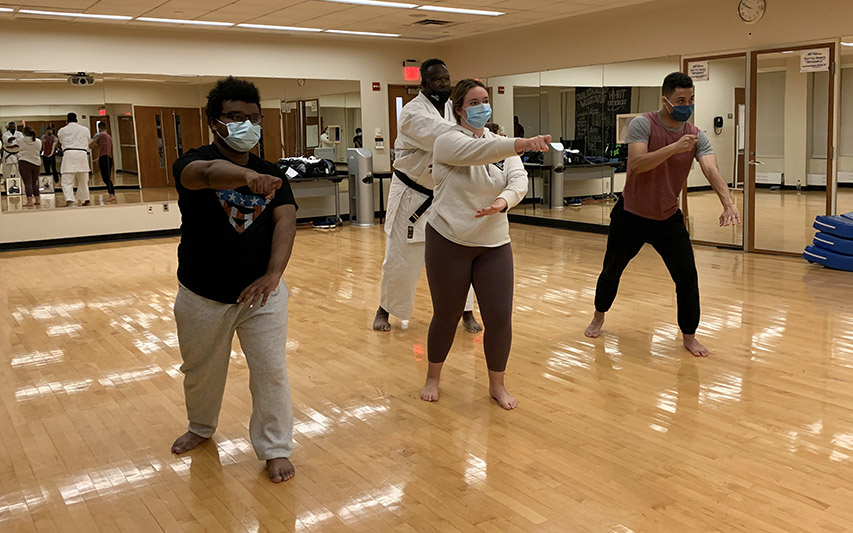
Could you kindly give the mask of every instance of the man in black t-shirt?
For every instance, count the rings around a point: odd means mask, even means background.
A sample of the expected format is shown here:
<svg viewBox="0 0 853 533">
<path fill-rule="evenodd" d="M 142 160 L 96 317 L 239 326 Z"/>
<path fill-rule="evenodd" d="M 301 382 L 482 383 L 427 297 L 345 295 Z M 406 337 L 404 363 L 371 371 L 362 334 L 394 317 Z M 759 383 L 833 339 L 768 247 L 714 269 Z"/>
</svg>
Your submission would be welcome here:
<svg viewBox="0 0 853 533">
<path fill-rule="evenodd" d="M 251 441 L 259 459 L 265 460 L 270 479 L 277 483 L 290 479 L 295 471 L 289 459 L 292 452 L 292 410 L 285 358 L 288 290 L 281 278 L 293 250 L 296 206 L 290 186 L 277 167 L 250 153 L 261 137 L 260 95 L 253 84 L 231 77 L 219 81 L 209 94 L 206 110 L 214 143 L 185 153 L 173 165 L 182 219 L 178 261 L 179 289 L 174 309 L 183 364 L 185 398 L 189 422 L 188 431 L 174 442 L 171 452 L 181 454 L 210 439 L 216 428 L 223 395 L 234 332 L 238 335 L 249 369 L 253 410 L 249 426 Z"/>
</svg>

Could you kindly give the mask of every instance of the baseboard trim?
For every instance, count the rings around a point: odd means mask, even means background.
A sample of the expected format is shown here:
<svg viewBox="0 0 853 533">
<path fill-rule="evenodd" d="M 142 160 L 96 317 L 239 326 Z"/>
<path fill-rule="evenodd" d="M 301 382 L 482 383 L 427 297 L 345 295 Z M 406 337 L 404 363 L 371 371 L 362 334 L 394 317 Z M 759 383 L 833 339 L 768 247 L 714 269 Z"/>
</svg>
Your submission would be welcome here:
<svg viewBox="0 0 853 533">
<path fill-rule="evenodd" d="M 510 223 L 511 222 L 542 227 L 546 227 L 571 230 L 599 234 L 608 234 L 609 230 L 609 226 L 568 220 L 539 217 L 509 213 L 507 216 Z"/>
<path fill-rule="evenodd" d="M 122 241 L 142 240 L 154 238 L 172 237 L 180 235 L 180 229 L 172 229 L 114 234 L 98 235 L 31 241 L 0 243 L 0 252 L 5 251 L 49 248 L 71 246 L 100 243 Z"/>
</svg>

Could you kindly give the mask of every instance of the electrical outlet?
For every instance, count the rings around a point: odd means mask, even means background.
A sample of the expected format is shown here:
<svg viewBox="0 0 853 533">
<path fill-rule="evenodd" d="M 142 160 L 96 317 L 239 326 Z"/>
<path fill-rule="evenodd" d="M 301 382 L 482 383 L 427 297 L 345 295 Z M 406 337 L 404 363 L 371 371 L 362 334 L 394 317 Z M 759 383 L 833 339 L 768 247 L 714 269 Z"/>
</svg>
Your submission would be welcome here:
<svg viewBox="0 0 853 533">
<path fill-rule="evenodd" d="M 148 214 L 153 214 L 154 210 L 154 206 L 150 204 L 147 206 L 147 210 Z"/>
<path fill-rule="evenodd" d="M 163 203 L 163 212 L 168 212 L 169 210 L 169 204 L 167 203 Z"/>
</svg>

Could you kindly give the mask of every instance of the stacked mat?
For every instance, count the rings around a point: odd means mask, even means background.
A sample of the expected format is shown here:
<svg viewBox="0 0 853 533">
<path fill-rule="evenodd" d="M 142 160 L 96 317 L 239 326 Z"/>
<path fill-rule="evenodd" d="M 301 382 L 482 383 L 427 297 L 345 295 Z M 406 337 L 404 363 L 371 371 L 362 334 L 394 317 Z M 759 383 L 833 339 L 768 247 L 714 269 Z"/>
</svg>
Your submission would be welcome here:
<svg viewBox="0 0 853 533">
<path fill-rule="evenodd" d="M 813 226 L 818 232 L 815 237 L 812 245 L 805 248 L 803 256 L 809 262 L 823 265 L 830 268 L 848 271 L 853 271 L 853 212 L 836 216 L 817 216 Z"/>
</svg>

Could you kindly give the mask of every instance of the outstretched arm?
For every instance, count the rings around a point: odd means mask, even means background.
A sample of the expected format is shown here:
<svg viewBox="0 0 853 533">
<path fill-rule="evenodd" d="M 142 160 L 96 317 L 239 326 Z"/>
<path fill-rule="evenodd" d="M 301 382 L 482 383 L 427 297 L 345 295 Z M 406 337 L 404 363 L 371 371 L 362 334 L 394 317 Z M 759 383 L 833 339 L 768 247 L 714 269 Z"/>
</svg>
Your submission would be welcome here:
<svg viewBox="0 0 853 533">
<path fill-rule="evenodd" d="M 702 171 L 708 181 L 716 193 L 724 209 L 719 219 L 721 227 L 740 223 L 741 219 L 738 210 L 733 201 L 728 185 L 720 173 L 715 155 L 710 154 L 700 157 L 698 160 Z"/>
</svg>

